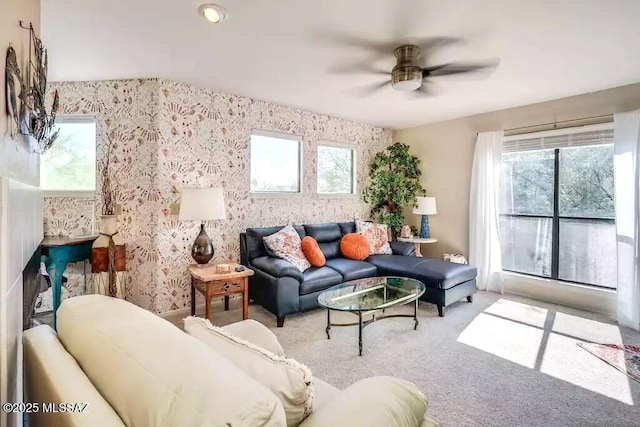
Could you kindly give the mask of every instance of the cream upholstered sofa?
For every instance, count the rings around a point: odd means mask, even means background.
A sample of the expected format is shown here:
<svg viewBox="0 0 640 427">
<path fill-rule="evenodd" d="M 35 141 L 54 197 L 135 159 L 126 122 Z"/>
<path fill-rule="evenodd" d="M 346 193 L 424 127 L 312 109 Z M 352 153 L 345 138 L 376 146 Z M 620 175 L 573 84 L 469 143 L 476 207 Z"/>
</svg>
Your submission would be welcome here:
<svg viewBox="0 0 640 427">
<path fill-rule="evenodd" d="M 89 295 L 65 300 L 58 311 L 58 334 L 46 325 L 25 331 L 23 336 L 26 386 L 26 401 L 40 403 L 40 410 L 30 415 L 29 426 L 89 426 L 147 426 L 288 426 L 282 404 L 276 395 L 206 343 L 187 334 L 166 320 L 125 301 L 97 295 Z M 384 427 L 401 426 L 435 426 L 426 416 L 426 399 L 411 383 L 388 377 L 374 377 L 359 382 L 341 391 L 313 377 L 313 410 L 299 425 L 303 427 L 326 426 Z M 254 321 L 242 321 L 225 328 L 232 334 L 255 345 L 277 341 L 271 331 Z M 88 403 L 84 412 L 43 412 L 43 403 Z"/>
</svg>

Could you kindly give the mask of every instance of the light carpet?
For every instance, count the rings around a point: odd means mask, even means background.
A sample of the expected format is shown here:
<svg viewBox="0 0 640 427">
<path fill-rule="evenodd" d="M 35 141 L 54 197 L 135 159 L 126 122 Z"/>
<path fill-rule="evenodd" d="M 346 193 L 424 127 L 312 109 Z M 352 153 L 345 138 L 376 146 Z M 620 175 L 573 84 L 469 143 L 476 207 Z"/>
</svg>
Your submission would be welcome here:
<svg viewBox="0 0 640 427">
<path fill-rule="evenodd" d="M 438 318 L 435 305 L 421 302 L 419 308 L 420 327 L 414 332 L 412 319 L 398 318 L 375 322 L 364 329 L 364 354 L 359 358 L 357 348 L 357 327 L 333 327 L 330 341 L 325 336 L 326 311 L 321 309 L 288 316 L 283 328 L 276 328 L 274 315 L 254 303 L 250 307 L 250 317 L 268 326 L 278 337 L 288 355 L 308 365 L 316 376 L 342 389 L 361 379 L 377 375 L 391 375 L 415 382 L 429 399 L 428 415 L 445 426 L 640 426 L 640 385 L 604 362 L 580 348 L 577 342 L 640 344 L 640 334 L 627 328 L 620 328 L 605 317 L 579 310 L 518 297 L 478 292 L 473 303 L 461 302 L 449 307 L 445 318 Z M 214 324 L 223 325 L 242 319 L 239 301 L 232 301 L 230 311 L 224 312 L 219 304 L 214 305 Z M 332 313 L 332 321 L 353 321 L 355 316 L 345 313 L 339 316 Z M 394 309 L 399 312 L 410 312 L 411 308 L 407 306 Z"/>
</svg>

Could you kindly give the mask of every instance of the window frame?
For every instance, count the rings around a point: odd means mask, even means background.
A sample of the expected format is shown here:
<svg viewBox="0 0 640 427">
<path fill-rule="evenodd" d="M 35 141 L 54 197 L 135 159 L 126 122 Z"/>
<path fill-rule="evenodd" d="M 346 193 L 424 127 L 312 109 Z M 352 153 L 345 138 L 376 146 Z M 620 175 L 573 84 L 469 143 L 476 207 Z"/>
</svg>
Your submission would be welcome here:
<svg viewBox="0 0 640 427">
<path fill-rule="evenodd" d="M 96 162 L 94 162 L 94 174 L 96 174 L 96 178 L 93 192 L 90 190 L 47 190 L 42 188 L 42 163 L 44 160 L 44 156 L 40 160 L 40 186 L 43 197 L 66 197 L 90 199 L 95 199 L 97 190 L 97 156 L 98 137 L 100 134 L 100 127 L 97 115 L 82 114 L 80 115 L 60 115 L 56 116 L 55 124 L 62 122 L 69 123 L 95 123 L 95 145 L 94 149 L 96 154 Z"/>
<path fill-rule="evenodd" d="M 560 224 L 561 220 L 579 220 L 610 223 L 615 224 L 615 218 L 602 218 L 586 216 L 582 217 L 559 215 L 560 183 L 560 152 L 561 148 L 554 148 L 554 172 L 553 195 L 553 215 L 528 214 L 498 213 L 499 218 L 516 218 L 520 217 L 527 218 L 546 218 L 552 220 L 551 243 L 551 276 L 546 276 L 503 268 L 503 271 L 519 274 L 527 276 L 553 280 L 562 282 L 582 285 L 590 287 L 615 291 L 616 288 L 590 283 L 561 278 L 559 276 L 560 240 Z"/>
<path fill-rule="evenodd" d="M 256 198 L 282 198 L 299 197 L 304 194 L 304 170 L 303 166 L 304 160 L 304 150 L 303 137 L 299 135 L 283 133 L 258 129 L 252 129 L 249 138 L 249 191 L 250 195 Z M 252 135 L 296 141 L 298 144 L 298 176 L 299 182 L 298 191 L 294 192 L 278 191 L 253 191 L 251 188 L 251 157 Z"/>
<path fill-rule="evenodd" d="M 319 198 L 353 198 L 357 196 L 357 145 L 352 143 L 347 143 L 324 140 L 318 142 L 316 149 L 316 193 Z M 319 156 L 318 151 L 320 147 L 328 147 L 350 149 L 352 154 L 351 161 L 351 192 L 347 193 L 322 193 L 318 190 L 319 180 L 318 178 L 319 174 Z"/>
</svg>

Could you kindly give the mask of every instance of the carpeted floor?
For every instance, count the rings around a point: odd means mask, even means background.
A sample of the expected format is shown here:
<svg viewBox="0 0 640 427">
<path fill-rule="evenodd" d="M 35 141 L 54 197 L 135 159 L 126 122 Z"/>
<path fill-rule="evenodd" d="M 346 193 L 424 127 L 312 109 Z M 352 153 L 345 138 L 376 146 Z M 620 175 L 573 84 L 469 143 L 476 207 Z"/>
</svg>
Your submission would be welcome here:
<svg viewBox="0 0 640 427">
<path fill-rule="evenodd" d="M 326 311 L 320 309 L 287 317 L 284 328 L 275 328 L 275 317 L 256 304 L 250 305 L 250 317 L 268 326 L 279 338 L 287 354 L 308 365 L 316 376 L 342 389 L 361 379 L 376 375 L 392 375 L 415 382 L 429 399 L 428 414 L 445 426 L 640 426 L 640 385 L 575 344 L 581 342 L 640 344 L 640 334 L 612 323 L 599 315 L 518 297 L 478 292 L 473 304 L 462 302 L 449 307 L 445 318 L 438 318 L 435 306 L 420 302 L 418 330 L 414 331 L 412 319 L 396 318 L 373 323 L 364 329 L 364 355 L 359 357 L 357 351 L 357 327 L 332 328 L 332 338 L 328 341 L 325 334 Z M 214 306 L 214 324 L 223 325 L 240 319 L 239 301 L 232 301 L 230 312 L 221 311 L 221 306 Z M 332 321 L 352 320 L 356 317 L 343 313 L 341 318 L 332 314 Z M 410 312 L 409 306 L 395 309 Z"/>
</svg>

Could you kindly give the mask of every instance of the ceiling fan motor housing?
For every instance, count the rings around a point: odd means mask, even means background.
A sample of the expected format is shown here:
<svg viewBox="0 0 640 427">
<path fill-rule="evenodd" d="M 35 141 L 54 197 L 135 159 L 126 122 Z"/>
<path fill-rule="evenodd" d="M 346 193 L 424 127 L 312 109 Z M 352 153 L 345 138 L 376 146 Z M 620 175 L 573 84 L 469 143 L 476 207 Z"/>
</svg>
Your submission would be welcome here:
<svg viewBox="0 0 640 427">
<path fill-rule="evenodd" d="M 397 65 L 393 68 L 391 79 L 393 88 L 402 91 L 409 91 L 419 89 L 422 83 L 423 78 L 422 69 L 418 64 L 418 60 L 420 53 L 419 47 L 414 45 L 404 45 L 395 49 L 394 54 L 397 60 Z"/>
</svg>

